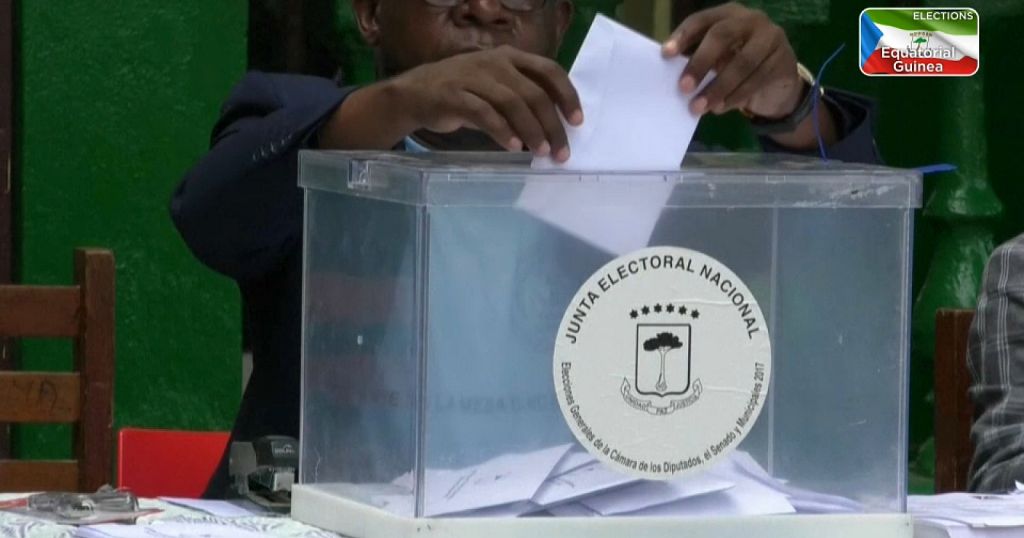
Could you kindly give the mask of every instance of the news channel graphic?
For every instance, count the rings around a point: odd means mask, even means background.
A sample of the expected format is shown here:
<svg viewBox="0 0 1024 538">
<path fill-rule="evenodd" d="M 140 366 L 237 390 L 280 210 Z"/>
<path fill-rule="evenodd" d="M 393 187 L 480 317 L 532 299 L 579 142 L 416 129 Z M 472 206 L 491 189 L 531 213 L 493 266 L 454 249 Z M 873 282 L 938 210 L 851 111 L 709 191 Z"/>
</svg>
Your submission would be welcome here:
<svg viewBox="0 0 1024 538">
<path fill-rule="evenodd" d="M 980 19 L 977 11 L 971 8 L 868 8 L 862 11 L 860 18 L 860 70 L 867 76 L 971 76 L 978 71 L 980 42 L 979 37 Z"/>
</svg>

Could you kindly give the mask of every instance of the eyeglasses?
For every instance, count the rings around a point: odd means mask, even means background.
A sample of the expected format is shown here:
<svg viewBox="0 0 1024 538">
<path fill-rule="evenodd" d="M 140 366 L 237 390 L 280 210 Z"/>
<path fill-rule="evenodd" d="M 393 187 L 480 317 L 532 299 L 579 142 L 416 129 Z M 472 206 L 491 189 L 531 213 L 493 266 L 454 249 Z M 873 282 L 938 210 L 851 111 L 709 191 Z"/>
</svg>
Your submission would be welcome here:
<svg viewBox="0 0 1024 538">
<path fill-rule="evenodd" d="M 537 10 L 543 7 L 547 4 L 547 0 L 501 0 L 501 5 L 505 8 L 511 11 L 522 12 L 529 12 Z M 435 7 L 450 8 L 455 7 L 463 3 L 468 0 L 423 0 L 428 4 Z"/>
</svg>

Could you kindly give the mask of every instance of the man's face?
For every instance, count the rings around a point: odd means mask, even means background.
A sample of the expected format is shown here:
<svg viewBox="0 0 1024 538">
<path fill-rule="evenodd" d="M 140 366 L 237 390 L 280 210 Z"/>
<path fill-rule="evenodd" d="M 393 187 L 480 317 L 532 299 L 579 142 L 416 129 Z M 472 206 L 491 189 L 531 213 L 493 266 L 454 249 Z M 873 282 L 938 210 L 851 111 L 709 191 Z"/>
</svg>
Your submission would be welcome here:
<svg viewBox="0 0 1024 538">
<path fill-rule="evenodd" d="M 499 0 L 466 0 L 453 7 L 439 7 L 431 5 L 425 0 L 363 0 L 354 2 L 364 35 L 369 43 L 377 49 L 379 62 L 384 75 L 389 76 L 423 64 L 440 60 L 457 54 L 506 45 L 510 45 L 525 51 L 550 57 L 555 57 L 572 14 L 572 3 L 567 0 L 547 0 L 541 8 L 527 12 L 514 11 L 504 8 Z"/>
</svg>

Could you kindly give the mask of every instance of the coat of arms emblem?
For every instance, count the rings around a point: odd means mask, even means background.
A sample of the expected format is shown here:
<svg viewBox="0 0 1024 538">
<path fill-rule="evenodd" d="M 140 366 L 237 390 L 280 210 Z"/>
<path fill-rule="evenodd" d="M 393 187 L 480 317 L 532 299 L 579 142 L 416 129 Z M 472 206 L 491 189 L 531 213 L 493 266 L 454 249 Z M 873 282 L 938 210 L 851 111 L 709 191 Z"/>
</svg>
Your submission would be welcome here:
<svg viewBox="0 0 1024 538">
<path fill-rule="evenodd" d="M 637 329 L 634 384 L 638 393 L 644 395 L 661 397 L 685 394 L 690 386 L 690 341 L 691 327 L 687 324 L 638 324 Z"/>
<path fill-rule="evenodd" d="M 624 379 L 620 391 L 625 402 L 635 409 L 658 415 L 667 415 L 690 405 L 699 399 L 702 388 L 699 380 L 692 379 L 692 348 L 694 323 L 700 314 L 683 306 L 657 304 L 652 308 L 647 306 L 631 312 L 629 317 L 634 321 L 635 331 L 633 379 Z"/>
</svg>

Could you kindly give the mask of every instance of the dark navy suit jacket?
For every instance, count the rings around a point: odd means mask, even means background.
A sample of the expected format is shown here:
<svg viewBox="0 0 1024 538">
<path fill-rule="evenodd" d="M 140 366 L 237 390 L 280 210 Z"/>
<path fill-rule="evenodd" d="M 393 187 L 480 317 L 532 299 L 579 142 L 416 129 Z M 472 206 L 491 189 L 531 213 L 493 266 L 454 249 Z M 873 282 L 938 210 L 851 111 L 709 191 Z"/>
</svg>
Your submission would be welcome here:
<svg viewBox="0 0 1024 538">
<path fill-rule="evenodd" d="M 171 214 L 178 231 L 197 258 L 211 268 L 235 280 L 240 286 L 254 363 L 232 433 L 232 440 L 250 440 L 267 434 L 299 436 L 301 287 L 303 197 L 297 182 L 297 151 L 315 146 L 319 128 L 354 88 L 344 88 L 325 78 L 251 72 L 233 89 L 212 132 L 210 151 L 186 174 L 171 200 Z M 825 101 L 840 119 L 841 140 L 829 148 L 829 157 L 846 161 L 879 162 L 873 137 L 872 102 L 848 93 L 830 90 Z M 223 496 L 228 486 L 226 456 L 207 490 L 207 496 Z M 761 141 L 766 151 L 786 151 L 766 139 Z"/>
</svg>

